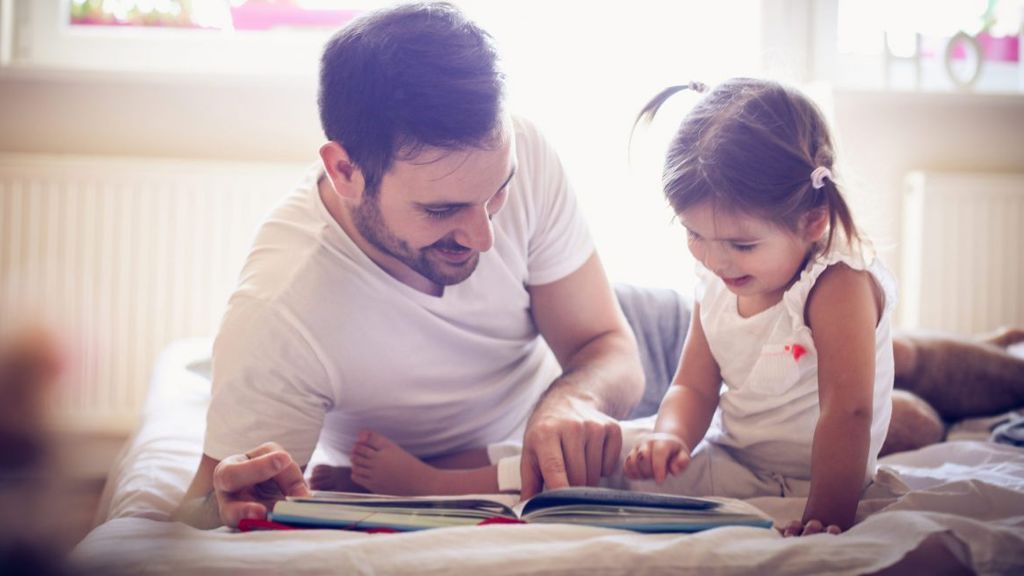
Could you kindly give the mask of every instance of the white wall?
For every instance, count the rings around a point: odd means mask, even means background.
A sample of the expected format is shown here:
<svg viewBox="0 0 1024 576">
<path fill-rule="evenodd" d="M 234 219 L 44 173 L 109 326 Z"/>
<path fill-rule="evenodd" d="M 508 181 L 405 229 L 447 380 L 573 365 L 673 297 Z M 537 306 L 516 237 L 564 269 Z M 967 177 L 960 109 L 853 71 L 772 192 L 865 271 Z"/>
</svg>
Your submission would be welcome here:
<svg viewBox="0 0 1024 576">
<path fill-rule="evenodd" d="M 314 162 L 322 139 L 315 108 L 314 78 L 232 77 L 0 69 L 0 153 L 28 153 L 216 159 L 265 162 Z M 832 117 L 845 178 L 854 183 L 850 193 L 856 213 L 880 248 L 894 247 L 885 257 L 899 271 L 900 201 L 905 173 L 916 169 L 986 171 L 1024 173 L 1024 95 L 960 94 L 837 91 L 825 96 L 825 107 Z M 612 278 L 644 284 L 669 285 L 688 291 L 692 282 L 691 265 L 679 234 L 656 189 L 660 151 L 642 131 L 629 165 L 625 170 L 629 118 L 601 118 L 592 107 L 584 110 L 594 116 L 594 138 L 605 155 L 567 148 L 565 129 L 551 134 L 567 159 Z M 606 162 L 617 166 L 613 172 L 601 173 Z M 665 126 L 655 127 L 662 132 L 652 139 L 664 138 Z M 576 109 L 576 118 L 587 118 Z"/>
<path fill-rule="evenodd" d="M 839 159 L 846 168 L 845 176 L 854 183 L 851 192 L 856 216 L 867 225 L 869 234 L 880 248 L 891 247 L 882 255 L 894 271 L 900 272 L 901 201 L 907 173 L 916 170 L 1015 173 L 1024 175 L 1024 94 L 912 93 L 838 91 L 834 95 L 832 104 Z M 978 286 L 979 292 L 984 292 L 986 286 Z"/>
<path fill-rule="evenodd" d="M 314 162 L 322 137 L 316 111 L 316 81 L 311 75 L 290 77 L 136 73 L 13 68 L 0 70 L 0 152 L 116 156 L 134 156 L 252 161 Z"/>
</svg>

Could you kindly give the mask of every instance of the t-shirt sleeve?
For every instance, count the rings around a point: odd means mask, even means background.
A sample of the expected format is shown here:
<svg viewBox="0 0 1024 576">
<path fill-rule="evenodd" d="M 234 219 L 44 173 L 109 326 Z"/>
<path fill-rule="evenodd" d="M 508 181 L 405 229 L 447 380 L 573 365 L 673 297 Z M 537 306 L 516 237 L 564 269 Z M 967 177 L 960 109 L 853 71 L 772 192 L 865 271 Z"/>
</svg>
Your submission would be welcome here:
<svg viewBox="0 0 1024 576">
<path fill-rule="evenodd" d="M 529 170 L 527 181 L 530 188 L 532 215 L 531 232 L 528 243 L 528 285 L 547 284 L 564 278 L 582 266 L 594 251 L 594 245 L 586 222 L 561 161 L 549 143 L 532 124 L 519 120 L 517 134 L 517 148 L 524 151 L 520 160 L 530 164 L 519 168 Z"/>
<path fill-rule="evenodd" d="M 325 415 L 332 405 L 332 399 L 326 391 L 329 382 L 325 369 L 296 324 L 280 311 L 260 301 L 241 299 L 231 303 L 214 344 L 211 401 L 208 411 L 204 453 L 217 460 L 252 449 L 265 442 L 275 441 L 288 451 L 299 465 L 307 463 L 317 442 Z"/>
</svg>

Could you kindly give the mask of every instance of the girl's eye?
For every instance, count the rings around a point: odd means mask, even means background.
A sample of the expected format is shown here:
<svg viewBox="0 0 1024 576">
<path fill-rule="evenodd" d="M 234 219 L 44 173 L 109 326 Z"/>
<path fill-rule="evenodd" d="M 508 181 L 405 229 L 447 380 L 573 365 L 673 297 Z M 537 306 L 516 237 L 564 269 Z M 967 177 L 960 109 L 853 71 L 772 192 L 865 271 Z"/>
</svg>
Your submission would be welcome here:
<svg viewBox="0 0 1024 576">
<path fill-rule="evenodd" d="M 738 251 L 743 252 L 748 252 L 754 250 L 757 244 L 733 244 L 733 248 Z"/>
</svg>

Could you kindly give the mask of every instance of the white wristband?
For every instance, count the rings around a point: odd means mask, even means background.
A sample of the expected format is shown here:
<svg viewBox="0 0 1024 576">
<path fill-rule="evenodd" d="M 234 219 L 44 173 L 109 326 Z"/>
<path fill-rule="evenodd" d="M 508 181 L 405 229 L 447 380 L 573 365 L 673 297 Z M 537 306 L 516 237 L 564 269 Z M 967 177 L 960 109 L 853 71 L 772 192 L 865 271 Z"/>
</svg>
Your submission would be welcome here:
<svg viewBox="0 0 1024 576">
<path fill-rule="evenodd" d="M 497 464 L 497 482 L 499 492 L 519 492 L 521 489 L 521 477 L 520 466 L 521 456 L 511 456 L 500 459 Z"/>
</svg>

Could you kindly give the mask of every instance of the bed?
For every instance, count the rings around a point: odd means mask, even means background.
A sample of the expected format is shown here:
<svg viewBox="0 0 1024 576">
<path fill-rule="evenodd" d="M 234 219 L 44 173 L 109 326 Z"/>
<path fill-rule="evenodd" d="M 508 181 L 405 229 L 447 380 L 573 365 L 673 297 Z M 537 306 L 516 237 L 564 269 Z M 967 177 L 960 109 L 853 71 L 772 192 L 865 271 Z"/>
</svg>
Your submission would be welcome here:
<svg viewBox="0 0 1024 576">
<path fill-rule="evenodd" d="M 647 535 L 608 529 L 552 525 L 496 525 L 444 529 L 398 534 L 370 534 L 332 530 L 269 531 L 242 533 L 223 528 L 206 532 L 167 520 L 188 486 L 200 456 L 209 391 L 207 339 L 176 342 L 159 357 L 140 425 L 112 468 L 100 507 L 97 525 L 70 555 L 75 569 L 90 573 L 115 574 L 313 574 L 330 573 L 357 574 L 576 574 L 763 574 L 964 573 L 997 574 L 1024 573 L 1024 449 L 978 440 L 951 441 L 883 458 L 880 480 L 906 492 L 900 497 L 862 500 L 857 525 L 842 535 L 784 539 L 773 530 L 742 527 L 722 528 L 690 535 Z M 758 498 L 750 501 L 780 522 L 800 516 L 802 499 Z"/>
</svg>

